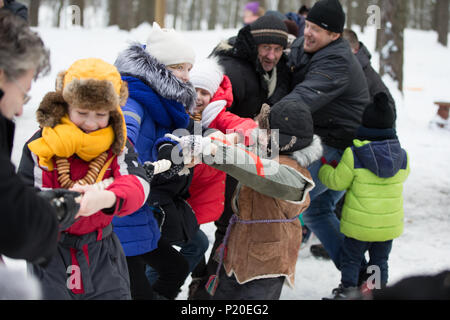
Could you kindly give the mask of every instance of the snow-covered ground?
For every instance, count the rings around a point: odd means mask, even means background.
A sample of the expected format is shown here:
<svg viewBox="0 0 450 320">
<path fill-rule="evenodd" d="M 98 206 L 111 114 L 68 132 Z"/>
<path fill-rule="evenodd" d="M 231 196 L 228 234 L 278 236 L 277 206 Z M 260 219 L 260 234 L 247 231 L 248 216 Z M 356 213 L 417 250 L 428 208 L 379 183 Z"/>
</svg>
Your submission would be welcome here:
<svg viewBox="0 0 450 320">
<path fill-rule="evenodd" d="M 405 186 L 405 232 L 400 238 L 395 240 L 390 259 L 390 280 L 392 284 L 407 276 L 421 274 L 433 274 L 446 269 L 450 269 L 450 218 L 450 167 L 448 163 L 450 159 L 450 131 L 429 128 L 430 121 L 434 118 L 437 108 L 432 102 L 439 100 L 450 101 L 450 65 L 448 61 L 450 50 L 438 44 L 436 33 L 430 32 L 407 30 L 405 36 L 405 90 L 403 96 L 396 88 L 396 84 L 386 80 L 396 101 L 398 110 L 398 133 L 401 141 L 411 158 L 411 174 Z M 35 111 L 45 93 L 54 89 L 54 81 L 58 72 L 67 68 L 77 59 L 91 57 L 99 57 L 113 64 L 118 53 L 132 41 L 144 42 L 151 27 L 145 24 L 129 32 L 121 31 L 115 27 L 85 30 L 80 28 L 68 29 L 36 28 L 51 51 L 52 72 L 47 77 L 40 79 L 34 84 L 31 92 L 32 100 L 26 107 L 23 117 L 17 120 L 17 126 L 13 162 L 18 165 L 23 144 L 38 128 L 35 118 Z M 332 288 L 336 287 L 340 280 L 340 274 L 330 261 L 318 260 L 311 256 L 308 246 L 319 241 L 313 237 L 300 253 L 296 270 L 296 288 L 293 290 L 287 287 L 283 290 L 282 300 L 316 300 L 329 295 Z M 206 57 L 219 41 L 236 34 L 238 30 L 222 30 L 220 31 L 184 32 L 186 38 L 190 40 L 200 58 Z M 367 28 L 365 34 L 359 34 L 361 39 L 372 52 L 375 41 L 375 29 Z M 213 243 L 215 228 L 213 224 L 201 226 Z M 9 266 L 25 271 L 23 262 L 7 260 Z M 178 299 L 186 299 L 188 279 Z M 373 66 L 378 69 L 378 57 L 374 55 Z"/>
</svg>

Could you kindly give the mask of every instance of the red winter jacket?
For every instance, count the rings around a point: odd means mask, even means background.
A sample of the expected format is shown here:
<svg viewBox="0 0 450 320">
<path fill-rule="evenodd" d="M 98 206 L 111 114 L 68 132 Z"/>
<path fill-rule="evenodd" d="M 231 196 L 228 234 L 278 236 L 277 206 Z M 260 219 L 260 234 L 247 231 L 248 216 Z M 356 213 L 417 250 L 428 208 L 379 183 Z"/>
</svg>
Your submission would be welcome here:
<svg viewBox="0 0 450 320">
<path fill-rule="evenodd" d="M 114 216 L 125 216 L 133 213 L 139 209 L 146 201 L 150 188 L 146 177 L 145 170 L 137 165 L 137 156 L 131 143 L 127 140 L 127 145 L 122 153 L 114 159 L 105 173 L 103 180 L 113 177 L 114 181 L 106 190 L 111 191 L 116 195 L 117 199 L 116 206 L 114 212 L 106 214 L 101 211 L 89 217 L 82 217 L 69 228 L 65 232 L 78 236 L 90 233 L 104 228 L 110 224 Z M 38 132 L 25 146 L 23 152 L 19 172 L 22 177 L 27 184 L 41 189 L 49 188 L 53 189 L 62 187 L 58 181 L 58 175 L 57 170 L 48 171 L 39 166 L 37 156 L 31 152 L 27 146 L 28 143 L 36 139 L 40 138 L 42 132 Z M 71 176 L 72 180 L 78 180 L 83 178 L 89 169 L 89 163 L 75 156 L 71 156 L 68 160 L 70 164 Z M 113 156 L 111 151 L 109 151 L 108 160 Z"/>
<path fill-rule="evenodd" d="M 189 191 L 190 197 L 187 201 L 191 206 L 196 215 L 199 224 L 204 224 L 215 221 L 219 219 L 224 209 L 225 191 L 225 184 L 226 174 L 205 164 L 200 164 L 195 167 L 193 179 Z M 202 113 L 202 125 L 208 128 L 220 130 L 224 133 L 238 132 L 244 135 L 247 144 L 252 142 L 250 135 L 252 131 L 258 126 L 252 119 L 242 118 L 225 110 L 231 107 L 233 100 L 232 86 L 228 77 L 224 76 L 222 83 L 209 104 Z"/>
</svg>

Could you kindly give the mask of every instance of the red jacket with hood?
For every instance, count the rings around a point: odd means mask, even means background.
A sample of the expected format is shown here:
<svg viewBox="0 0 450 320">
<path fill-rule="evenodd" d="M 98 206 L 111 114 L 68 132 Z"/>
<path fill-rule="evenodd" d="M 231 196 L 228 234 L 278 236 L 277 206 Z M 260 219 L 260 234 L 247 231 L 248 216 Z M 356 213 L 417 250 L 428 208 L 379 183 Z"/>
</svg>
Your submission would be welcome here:
<svg viewBox="0 0 450 320">
<path fill-rule="evenodd" d="M 225 184 L 226 174 L 205 164 L 200 164 L 195 167 L 193 179 L 189 191 L 190 197 L 187 201 L 191 206 L 196 215 L 199 224 L 204 224 L 215 221 L 219 219 L 224 209 L 225 191 Z M 202 114 L 202 124 L 203 128 L 216 129 L 226 134 L 228 133 L 237 132 L 243 135 L 247 144 L 252 142 L 250 134 L 258 126 L 252 119 L 246 118 L 242 118 L 226 110 L 231 107 L 233 100 L 232 83 L 225 75 L 221 84 L 211 100 L 210 104 L 206 107 Z"/>
</svg>

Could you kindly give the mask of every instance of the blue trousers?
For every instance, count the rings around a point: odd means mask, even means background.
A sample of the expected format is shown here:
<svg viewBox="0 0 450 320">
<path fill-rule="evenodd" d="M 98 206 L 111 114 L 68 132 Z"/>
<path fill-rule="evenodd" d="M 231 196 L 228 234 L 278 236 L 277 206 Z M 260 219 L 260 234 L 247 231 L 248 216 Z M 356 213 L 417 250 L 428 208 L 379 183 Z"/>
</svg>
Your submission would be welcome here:
<svg viewBox="0 0 450 320">
<path fill-rule="evenodd" d="M 350 238 L 345 237 L 341 252 L 341 274 L 342 276 L 341 281 L 344 287 L 357 287 L 360 273 L 361 264 L 365 257 L 365 252 L 368 251 L 370 259 L 369 266 L 378 266 L 380 273 L 380 283 L 381 287 L 385 287 L 388 281 L 388 260 L 392 247 L 393 241 L 381 242 L 365 242 Z"/>
<path fill-rule="evenodd" d="M 310 192 L 311 202 L 310 206 L 303 214 L 303 220 L 305 224 L 319 239 L 335 264 L 338 269 L 340 269 L 340 253 L 342 245 L 345 236 L 340 232 L 340 222 L 334 213 L 336 205 L 345 193 L 344 191 L 335 191 L 328 189 L 325 185 L 321 183 L 318 177 L 318 173 L 323 163 L 319 160 L 307 167 L 316 185 L 316 187 Z M 344 151 L 324 145 L 324 156 L 329 163 L 333 160 L 340 161 Z"/>
<path fill-rule="evenodd" d="M 189 273 L 191 273 L 199 263 L 202 259 L 209 246 L 209 242 L 208 238 L 203 231 L 199 229 L 195 236 L 191 240 L 185 244 L 181 246 L 180 252 L 189 264 Z M 157 272 L 147 265 L 146 270 L 146 275 L 151 284 L 155 282 L 157 278 Z"/>
</svg>

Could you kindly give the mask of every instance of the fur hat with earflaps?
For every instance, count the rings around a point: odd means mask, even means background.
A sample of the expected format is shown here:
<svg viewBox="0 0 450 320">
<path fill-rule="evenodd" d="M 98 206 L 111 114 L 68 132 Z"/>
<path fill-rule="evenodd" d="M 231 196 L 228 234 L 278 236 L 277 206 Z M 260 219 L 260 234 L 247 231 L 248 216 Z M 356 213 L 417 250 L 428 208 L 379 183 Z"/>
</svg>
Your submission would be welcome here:
<svg viewBox="0 0 450 320">
<path fill-rule="evenodd" d="M 41 127 L 54 127 L 60 123 L 62 118 L 68 113 L 68 106 L 91 110 L 101 110 L 110 112 L 110 123 L 115 134 L 115 140 L 112 146 L 112 150 L 114 154 L 120 154 L 126 143 L 126 126 L 121 107 L 124 106 L 128 98 L 128 87 L 126 82 L 122 81 L 120 74 L 114 66 L 99 59 L 91 58 L 76 61 L 68 70 L 59 73 L 56 82 L 56 91 L 48 93 L 44 98 L 37 111 L 37 120 Z"/>
</svg>

